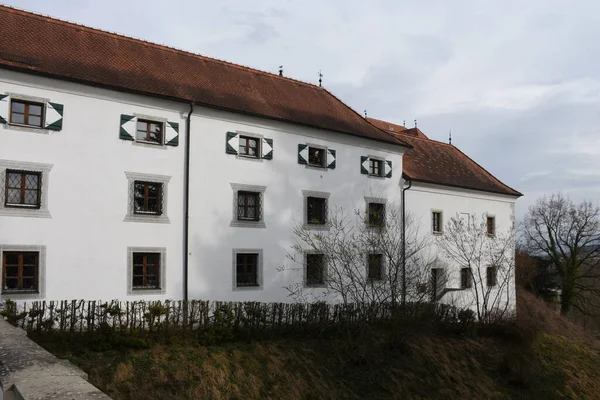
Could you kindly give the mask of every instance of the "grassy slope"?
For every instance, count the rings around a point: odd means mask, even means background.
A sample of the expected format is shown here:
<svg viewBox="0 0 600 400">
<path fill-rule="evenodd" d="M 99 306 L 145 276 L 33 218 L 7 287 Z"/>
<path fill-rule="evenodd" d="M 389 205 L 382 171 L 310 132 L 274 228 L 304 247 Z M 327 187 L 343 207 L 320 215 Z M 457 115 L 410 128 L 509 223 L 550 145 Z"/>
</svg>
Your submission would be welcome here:
<svg viewBox="0 0 600 400">
<path fill-rule="evenodd" d="M 139 350 L 98 352 L 69 350 L 54 343 L 50 348 L 60 356 L 69 358 L 88 372 L 91 382 L 116 399 L 239 399 L 262 398 L 307 399 L 363 398 L 442 399 L 546 399 L 567 398 L 600 399 L 600 357 L 593 339 L 580 329 L 554 314 L 538 301 L 525 294 L 520 300 L 520 323 L 541 332 L 530 340 L 517 341 L 513 338 L 483 337 L 473 338 L 444 336 L 432 333 L 413 336 L 376 332 L 363 342 L 319 339 L 266 341 L 249 343 L 234 343 L 217 346 L 202 346 L 188 342 L 166 345 L 155 345 L 148 349 Z"/>
</svg>

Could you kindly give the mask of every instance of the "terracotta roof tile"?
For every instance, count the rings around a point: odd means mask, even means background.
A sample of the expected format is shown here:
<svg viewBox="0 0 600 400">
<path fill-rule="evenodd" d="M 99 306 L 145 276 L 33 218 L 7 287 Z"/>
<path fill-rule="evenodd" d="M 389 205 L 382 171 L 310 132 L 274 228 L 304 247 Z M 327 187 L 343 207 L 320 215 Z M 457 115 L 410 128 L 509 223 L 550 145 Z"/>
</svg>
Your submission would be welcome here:
<svg viewBox="0 0 600 400">
<path fill-rule="evenodd" d="M 0 68 L 6 68 L 83 83 L 178 100 L 192 101 L 201 105 L 279 120 L 353 135 L 397 145 L 406 145 L 402 141 L 384 133 L 370 124 L 362 117 L 326 90 L 317 86 L 257 70 L 167 47 L 0 5 Z"/>
<path fill-rule="evenodd" d="M 522 197 L 521 193 L 504 184 L 481 166 L 453 145 L 429 139 L 424 135 L 420 137 L 409 133 L 405 131 L 389 133 L 400 138 L 412 146 L 403 156 L 403 174 L 412 180 L 416 181 L 483 191 Z"/>
</svg>

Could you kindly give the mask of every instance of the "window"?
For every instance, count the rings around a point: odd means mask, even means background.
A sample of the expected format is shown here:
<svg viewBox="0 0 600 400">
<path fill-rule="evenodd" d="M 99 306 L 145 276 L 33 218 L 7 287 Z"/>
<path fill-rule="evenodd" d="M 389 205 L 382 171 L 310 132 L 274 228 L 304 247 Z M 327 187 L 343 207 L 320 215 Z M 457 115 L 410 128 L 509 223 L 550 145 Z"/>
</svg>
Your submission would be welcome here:
<svg viewBox="0 0 600 400">
<path fill-rule="evenodd" d="M 467 289 L 472 287 L 472 273 L 470 268 L 462 268 L 461 271 L 461 288 L 463 289 Z"/>
<path fill-rule="evenodd" d="M 10 123 L 19 124 L 37 127 L 42 127 L 42 119 L 44 104 L 30 102 L 19 100 L 12 100 L 11 104 Z"/>
<path fill-rule="evenodd" d="M 306 254 L 306 284 L 309 286 L 323 285 L 326 282 L 324 277 L 325 273 L 324 269 L 325 265 L 325 258 L 324 254 Z"/>
<path fill-rule="evenodd" d="M 259 253 L 236 253 L 236 287 L 249 286 L 259 286 L 258 279 L 258 271 Z"/>
<path fill-rule="evenodd" d="M 486 278 L 487 276 L 487 286 L 489 287 L 493 287 L 497 285 L 497 267 L 493 266 L 487 268 L 487 273 Z"/>
<path fill-rule="evenodd" d="M 432 229 L 433 233 L 442 233 L 442 214 L 443 213 L 434 211 L 433 213 L 432 211 Z"/>
<path fill-rule="evenodd" d="M 368 280 L 374 281 L 383 280 L 383 254 L 368 254 Z"/>
<path fill-rule="evenodd" d="M 138 119 L 136 126 L 136 140 L 146 142 L 158 144 L 163 144 L 163 123 L 161 122 L 149 121 L 151 120 Z"/>
<path fill-rule="evenodd" d="M 259 144 L 259 140 L 258 138 L 243 136 L 239 136 L 239 149 L 238 154 L 241 155 L 256 158 L 258 158 L 260 153 Z"/>
<path fill-rule="evenodd" d="M 368 203 L 368 225 L 373 226 L 381 227 L 385 225 L 385 204 L 381 203 Z"/>
<path fill-rule="evenodd" d="M 238 191 L 237 216 L 237 220 L 260 221 L 260 213 L 261 207 L 260 202 L 261 192 Z"/>
<path fill-rule="evenodd" d="M 3 268 L 2 279 L 2 293 L 38 292 L 38 279 L 39 257 L 39 252 L 11 251 L 4 251 L 2 263 Z"/>
<path fill-rule="evenodd" d="M 6 176 L 5 199 L 5 206 L 10 207 L 24 207 L 39 208 L 41 201 L 41 172 L 35 172 L 14 170 L 6 169 Z"/>
<path fill-rule="evenodd" d="M 372 175 L 376 176 L 380 176 L 382 175 L 383 167 L 383 162 L 384 161 L 371 158 L 369 160 L 369 174 Z"/>
<path fill-rule="evenodd" d="M 309 146 L 308 151 L 308 164 L 312 166 L 325 167 L 326 155 L 327 150 L 322 148 L 318 148 Z"/>
<path fill-rule="evenodd" d="M 486 223 L 487 221 L 487 234 L 490 236 L 494 236 L 495 234 L 495 217 L 491 216 L 487 216 Z"/>
<path fill-rule="evenodd" d="M 133 252 L 132 290 L 156 289 L 160 289 L 160 269 L 161 253 L 149 253 Z"/>
<path fill-rule="evenodd" d="M 327 203 L 327 199 L 319 197 L 312 197 L 308 196 L 307 199 L 307 224 L 312 225 L 323 225 L 326 223 Z"/>
<path fill-rule="evenodd" d="M 134 186 L 134 213 L 139 214 L 149 214 L 158 215 L 162 214 L 162 183 L 154 182 L 135 181 Z"/>
</svg>

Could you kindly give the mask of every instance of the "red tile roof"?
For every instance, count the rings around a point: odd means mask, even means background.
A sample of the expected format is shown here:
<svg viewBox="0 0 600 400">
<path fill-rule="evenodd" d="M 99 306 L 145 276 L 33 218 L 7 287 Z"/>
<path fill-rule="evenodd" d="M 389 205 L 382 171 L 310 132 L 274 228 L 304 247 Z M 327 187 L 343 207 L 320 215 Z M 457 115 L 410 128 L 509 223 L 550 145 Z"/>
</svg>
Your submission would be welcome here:
<svg viewBox="0 0 600 400">
<path fill-rule="evenodd" d="M 178 100 L 191 101 L 200 105 L 269 118 L 334 131 L 402 146 L 406 144 L 369 124 L 366 120 L 322 87 L 183 51 L 0 5 L 0 67 L 115 89 Z"/>
<path fill-rule="evenodd" d="M 371 118 L 367 118 L 368 121 L 377 127 L 385 131 L 392 133 L 402 132 L 403 134 L 410 135 L 423 138 L 427 138 L 427 136 L 419 129 L 417 127 L 413 128 L 407 128 L 404 126 L 396 124 L 382 120 Z"/>
<path fill-rule="evenodd" d="M 476 190 L 522 197 L 521 193 L 504 184 L 481 166 L 453 145 L 429 139 L 423 134 L 418 136 L 405 130 L 398 132 L 391 132 L 384 130 L 392 135 L 399 137 L 413 147 L 403 155 L 403 175 L 415 181 Z M 378 120 L 380 125 L 389 123 Z"/>
</svg>

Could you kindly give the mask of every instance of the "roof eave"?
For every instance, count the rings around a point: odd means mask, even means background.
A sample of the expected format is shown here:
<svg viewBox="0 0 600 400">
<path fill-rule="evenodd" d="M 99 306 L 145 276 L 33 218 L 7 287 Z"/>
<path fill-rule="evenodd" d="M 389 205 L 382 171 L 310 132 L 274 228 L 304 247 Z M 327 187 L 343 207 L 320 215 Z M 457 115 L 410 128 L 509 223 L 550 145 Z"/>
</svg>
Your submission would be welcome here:
<svg viewBox="0 0 600 400">
<path fill-rule="evenodd" d="M 443 186 L 464 189 L 477 191 L 481 192 L 498 194 L 510 196 L 519 198 L 523 196 L 523 194 L 513 189 L 510 189 L 514 192 L 495 190 L 489 190 L 478 188 L 473 187 L 465 185 L 458 185 L 454 184 L 442 183 L 430 180 L 418 178 L 412 178 L 403 171 L 403 178 L 411 181 L 416 182 L 431 184 L 439 186 Z"/>
</svg>

